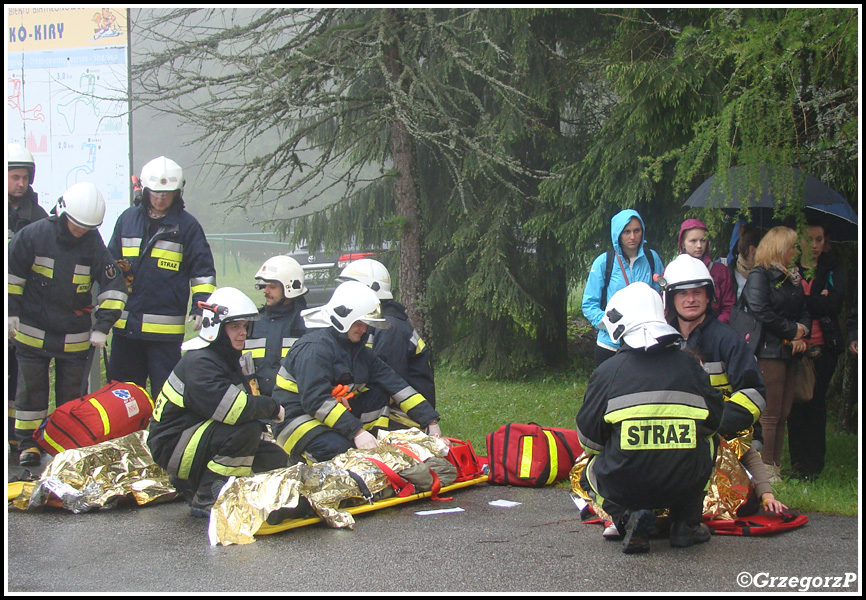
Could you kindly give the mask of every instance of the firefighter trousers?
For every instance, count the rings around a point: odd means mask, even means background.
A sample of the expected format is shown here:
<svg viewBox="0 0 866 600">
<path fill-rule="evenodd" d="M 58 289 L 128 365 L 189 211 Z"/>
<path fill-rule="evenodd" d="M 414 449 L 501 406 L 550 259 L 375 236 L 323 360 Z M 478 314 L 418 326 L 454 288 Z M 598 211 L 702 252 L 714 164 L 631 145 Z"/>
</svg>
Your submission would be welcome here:
<svg viewBox="0 0 866 600">
<path fill-rule="evenodd" d="M 187 445 L 176 447 L 166 469 L 171 475 L 188 481 L 189 486 L 194 489 L 217 480 L 225 481 L 231 476 L 244 476 L 286 467 L 288 463 L 288 456 L 285 451 L 274 443 L 261 438 L 264 427 L 261 422 L 255 421 L 233 426 L 212 420 L 197 439 L 193 438 Z"/>
<path fill-rule="evenodd" d="M 164 383 L 181 358 L 180 342 L 169 342 L 137 339 L 115 333 L 112 337 L 111 351 L 107 368 L 107 379 L 115 381 L 132 382 L 145 389 L 149 377 L 151 385 L 150 389 L 152 398 L 156 398 L 159 394 Z"/>
<path fill-rule="evenodd" d="M 15 433 L 20 451 L 38 446 L 32 436 L 49 413 L 49 370 L 52 359 L 19 346 L 16 350 L 20 385 L 24 385 L 24 392 L 16 395 L 15 402 Z M 82 380 L 86 377 L 87 353 L 78 353 L 65 357 L 54 357 L 55 389 L 55 408 L 80 396 Z"/>
</svg>

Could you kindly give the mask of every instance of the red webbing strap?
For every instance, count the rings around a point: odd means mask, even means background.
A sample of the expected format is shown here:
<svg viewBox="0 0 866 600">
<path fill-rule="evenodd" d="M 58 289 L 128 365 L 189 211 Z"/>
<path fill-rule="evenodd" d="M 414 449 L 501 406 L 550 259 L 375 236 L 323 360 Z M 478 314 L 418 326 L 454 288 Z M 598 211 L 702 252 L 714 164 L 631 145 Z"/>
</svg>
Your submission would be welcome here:
<svg viewBox="0 0 866 600">
<path fill-rule="evenodd" d="M 453 500 L 453 497 L 441 497 L 438 495 L 441 488 L 441 483 L 437 473 L 432 469 L 430 469 L 433 481 L 431 489 L 431 500 L 438 501 L 446 501 Z M 424 462 L 413 452 L 404 446 L 397 445 L 397 447 L 406 454 L 419 462 Z"/>
<path fill-rule="evenodd" d="M 397 473 L 380 460 L 369 457 L 364 457 L 378 466 L 388 479 L 395 491 L 398 497 L 406 497 L 415 493 L 414 485 L 410 482 L 404 479 Z"/>
</svg>

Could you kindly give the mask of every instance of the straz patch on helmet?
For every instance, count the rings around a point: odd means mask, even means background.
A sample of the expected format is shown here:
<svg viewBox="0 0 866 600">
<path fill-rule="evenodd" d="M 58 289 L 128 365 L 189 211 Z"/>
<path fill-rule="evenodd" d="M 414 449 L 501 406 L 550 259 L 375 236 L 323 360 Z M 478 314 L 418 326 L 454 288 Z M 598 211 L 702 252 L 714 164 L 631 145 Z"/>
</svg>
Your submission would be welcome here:
<svg viewBox="0 0 866 600">
<path fill-rule="evenodd" d="M 174 261 L 166 259 L 159 259 L 156 265 L 160 268 L 176 271 L 178 271 L 180 262 L 178 261 Z"/>
<path fill-rule="evenodd" d="M 624 450 L 666 450 L 695 449 L 697 440 L 695 421 L 690 419 L 640 419 L 638 420 L 629 420 L 622 423 L 620 438 L 620 447 Z"/>
</svg>

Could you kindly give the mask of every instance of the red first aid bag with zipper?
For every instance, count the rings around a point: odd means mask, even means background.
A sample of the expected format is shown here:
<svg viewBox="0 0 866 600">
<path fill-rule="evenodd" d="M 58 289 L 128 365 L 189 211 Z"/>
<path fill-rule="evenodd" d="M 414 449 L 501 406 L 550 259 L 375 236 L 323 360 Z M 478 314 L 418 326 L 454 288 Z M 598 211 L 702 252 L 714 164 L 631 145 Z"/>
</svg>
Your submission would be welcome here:
<svg viewBox="0 0 866 600">
<path fill-rule="evenodd" d="M 533 423 L 527 424 L 511 423 L 500 427 L 497 431 L 487 435 L 487 443 L 489 470 L 489 484 L 494 484 L 539 487 L 567 479 L 576 459 L 582 452 L 576 430 L 563 428 L 543 427 Z"/>
<path fill-rule="evenodd" d="M 122 437 L 147 427 L 153 411 L 153 402 L 148 393 L 136 384 L 112 381 L 98 390 L 81 398 L 66 402 L 55 410 L 34 433 L 34 439 L 40 447 L 53 456 L 65 450 L 89 446 L 112 439 Z"/>
</svg>

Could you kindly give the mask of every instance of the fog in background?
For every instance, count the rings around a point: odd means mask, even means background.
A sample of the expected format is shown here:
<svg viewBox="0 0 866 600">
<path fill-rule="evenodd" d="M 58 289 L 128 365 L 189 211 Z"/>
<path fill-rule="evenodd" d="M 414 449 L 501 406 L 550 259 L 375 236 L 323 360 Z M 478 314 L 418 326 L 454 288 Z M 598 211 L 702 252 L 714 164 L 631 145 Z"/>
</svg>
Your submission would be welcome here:
<svg viewBox="0 0 866 600">
<path fill-rule="evenodd" d="M 202 145 L 191 145 L 198 133 L 192 124 L 179 117 L 136 102 L 136 86 L 132 81 L 132 172 L 139 176 L 145 163 L 159 156 L 165 156 L 175 161 L 183 168 L 185 180 L 184 199 L 187 210 L 199 220 L 207 234 L 220 233 L 258 233 L 271 230 L 266 226 L 254 224 L 267 220 L 291 217 L 316 211 L 340 199 L 340 192 L 329 193 L 298 210 L 286 208 L 297 203 L 297 199 L 270 197 L 266 206 L 255 206 L 246 214 L 237 208 L 229 214 L 227 207 L 215 205 L 230 198 L 237 188 L 237 184 L 212 167 L 213 160 Z M 157 11 L 165 13 L 168 9 L 130 9 L 130 32 L 131 60 L 134 65 L 160 46 L 139 28 L 139 23 Z M 254 9 L 221 8 L 216 10 L 211 20 L 215 26 L 222 26 L 225 22 L 224 14 L 235 24 L 253 16 Z M 255 144 L 258 148 L 278 144 L 278 134 L 275 130 L 272 142 L 265 137 L 256 138 Z"/>
</svg>

